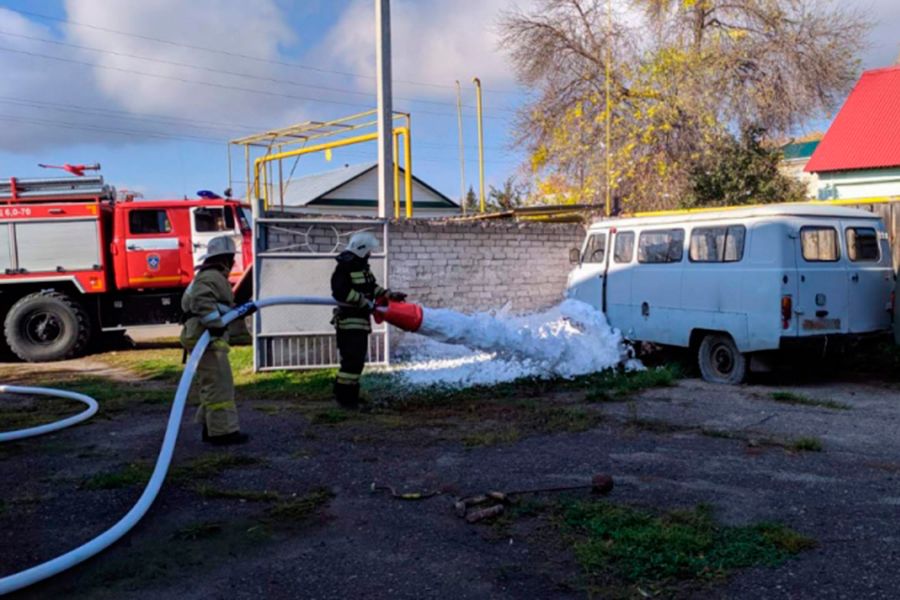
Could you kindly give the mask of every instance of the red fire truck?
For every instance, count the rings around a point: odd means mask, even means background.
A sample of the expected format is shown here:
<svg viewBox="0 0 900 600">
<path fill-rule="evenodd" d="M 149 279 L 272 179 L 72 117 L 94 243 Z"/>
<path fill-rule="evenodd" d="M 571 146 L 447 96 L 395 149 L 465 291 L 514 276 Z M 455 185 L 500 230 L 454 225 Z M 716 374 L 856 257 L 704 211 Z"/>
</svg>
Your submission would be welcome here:
<svg viewBox="0 0 900 600">
<path fill-rule="evenodd" d="M 121 331 L 130 326 L 179 322 L 181 314 L 180 297 L 192 278 L 197 259 L 204 254 L 209 239 L 222 235 L 232 235 L 239 249 L 231 281 L 243 291 L 250 280 L 245 276 L 252 263 L 250 208 L 237 201 L 221 198 L 182 200 L 136 200 L 131 196 L 117 199 L 116 191 L 98 176 L 66 178 L 0 180 L 0 313 L 6 342 L 14 354 L 26 361 L 57 360 L 77 356 L 104 333 Z"/>
</svg>

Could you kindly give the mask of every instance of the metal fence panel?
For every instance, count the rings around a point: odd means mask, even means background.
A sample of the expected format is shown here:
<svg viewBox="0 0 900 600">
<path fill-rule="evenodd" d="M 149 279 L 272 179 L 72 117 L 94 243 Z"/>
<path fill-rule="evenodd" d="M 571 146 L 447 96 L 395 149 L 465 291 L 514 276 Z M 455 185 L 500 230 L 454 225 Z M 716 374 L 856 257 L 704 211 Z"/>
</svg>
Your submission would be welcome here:
<svg viewBox="0 0 900 600">
<path fill-rule="evenodd" d="M 254 258 L 254 299 L 284 295 L 331 296 L 330 279 L 335 266 L 335 257 L 343 250 L 352 233 L 364 230 L 373 232 L 381 243 L 382 251 L 369 259 L 372 270 L 383 286 L 387 288 L 387 225 L 385 221 L 366 219 L 324 219 L 281 216 L 257 219 L 253 226 L 256 251 Z M 338 365 L 339 359 L 334 331 L 331 322 L 333 311 L 331 307 L 297 305 L 272 307 L 254 317 L 254 366 L 257 371 L 332 367 Z M 385 326 L 373 324 L 373 333 L 370 337 L 369 363 L 386 364 L 388 360 L 388 334 Z"/>
</svg>

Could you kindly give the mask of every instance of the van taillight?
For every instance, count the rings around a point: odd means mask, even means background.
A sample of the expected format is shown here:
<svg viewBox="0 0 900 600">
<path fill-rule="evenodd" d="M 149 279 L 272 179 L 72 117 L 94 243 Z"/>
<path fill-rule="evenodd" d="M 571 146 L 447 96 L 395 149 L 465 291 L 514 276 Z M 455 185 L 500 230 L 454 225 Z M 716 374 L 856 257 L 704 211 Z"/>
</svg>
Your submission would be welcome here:
<svg viewBox="0 0 900 600">
<path fill-rule="evenodd" d="M 786 295 L 782 297 L 781 306 L 782 328 L 786 330 L 790 327 L 790 323 L 792 314 L 792 300 L 791 296 Z"/>
</svg>

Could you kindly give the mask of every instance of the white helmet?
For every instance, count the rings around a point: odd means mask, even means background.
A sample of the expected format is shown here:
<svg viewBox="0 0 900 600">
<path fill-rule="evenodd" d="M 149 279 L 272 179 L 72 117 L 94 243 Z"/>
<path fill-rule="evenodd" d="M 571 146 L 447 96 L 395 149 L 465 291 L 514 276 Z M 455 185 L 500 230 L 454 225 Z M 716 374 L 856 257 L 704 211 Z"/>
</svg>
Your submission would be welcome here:
<svg viewBox="0 0 900 600">
<path fill-rule="evenodd" d="M 369 232 L 360 232 L 354 234 L 350 239 L 347 245 L 347 250 L 359 257 L 364 258 L 371 253 L 378 249 L 379 243 L 375 235 Z"/>
<path fill-rule="evenodd" d="M 214 256 L 229 254 L 234 255 L 236 252 L 236 246 L 234 240 L 229 236 L 219 236 L 209 240 L 205 254 L 200 257 L 197 263 L 201 263 Z"/>
</svg>

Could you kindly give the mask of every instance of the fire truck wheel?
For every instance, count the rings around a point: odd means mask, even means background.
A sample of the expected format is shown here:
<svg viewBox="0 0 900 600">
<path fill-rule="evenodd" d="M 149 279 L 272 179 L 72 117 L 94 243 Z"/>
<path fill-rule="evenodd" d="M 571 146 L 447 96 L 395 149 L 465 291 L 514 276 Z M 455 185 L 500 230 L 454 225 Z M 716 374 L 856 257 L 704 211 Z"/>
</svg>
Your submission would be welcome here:
<svg viewBox="0 0 900 600">
<path fill-rule="evenodd" d="M 4 324 L 6 340 L 13 352 L 21 359 L 28 362 L 36 362 L 60 360 L 73 357 L 84 351 L 90 338 L 90 319 L 82 306 L 63 293 L 50 290 L 45 290 L 24 296 L 13 305 L 7 314 Z"/>
</svg>

